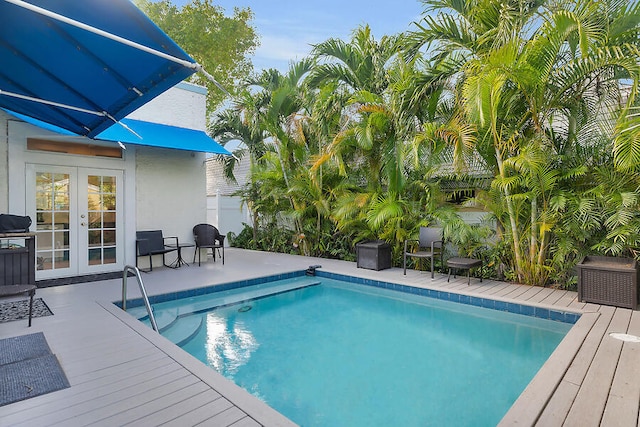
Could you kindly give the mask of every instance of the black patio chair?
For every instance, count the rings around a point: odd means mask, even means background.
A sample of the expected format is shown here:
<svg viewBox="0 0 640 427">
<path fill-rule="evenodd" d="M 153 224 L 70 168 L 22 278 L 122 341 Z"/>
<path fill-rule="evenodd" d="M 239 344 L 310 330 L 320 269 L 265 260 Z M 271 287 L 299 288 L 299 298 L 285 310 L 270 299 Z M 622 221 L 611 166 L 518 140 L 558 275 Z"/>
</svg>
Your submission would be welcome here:
<svg viewBox="0 0 640 427">
<path fill-rule="evenodd" d="M 219 233 L 218 229 L 212 225 L 202 223 L 204 224 L 199 224 L 193 227 L 193 232 L 195 243 L 195 249 L 193 262 L 195 263 L 196 253 L 198 257 L 198 265 L 201 266 L 201 253 L 200 249 L 210 249 L 212 250 L 214 262 L 216 261 L 216 249 L 220 255 L 220 250 L 221 252 L 222 263 L 224 266 L 224 240 L 226 236 Z"/>
<path fill-rule="evenodd" d="M 431 274 L 431 278 L 434 279 L 434 265 L 435 257 L 439 255 L 440 259 L 440 265 L 443 266 L 443 229 L 438 227 L 420 227 L 419 236 L 418 240 L 412 239 L 405 240 L 404 247 L 403 263 L 404 271 L 404 275 L 406 275 L 406 271 L 407 257 L 414 258 L 430 259 Z M 409 248 L 409 243 L 413 244 Z"/>
<path fill-rule="evenodd" d="M 136 232 L 136 250 L 137 254 L 136 259 L 136 267 L 138 267 L 138 258 L 141 256 L 148 256 L 150 268 L 148 271 L 153 271 L 152 256 L 155 255 L 162 255 L 163 265 L 168 267 L 172 267 L 166 264 L 165 258 L 165 254 L 170 252 L 177 251 L 179 246 L 178 241 L 178 236 L 164 237 L 162 230 L 152 230 L 150 231 L 140 231 Z M 175 240 L 175 244 L 168 245 L 164 243 L 168 240 Z"/>
</svg>

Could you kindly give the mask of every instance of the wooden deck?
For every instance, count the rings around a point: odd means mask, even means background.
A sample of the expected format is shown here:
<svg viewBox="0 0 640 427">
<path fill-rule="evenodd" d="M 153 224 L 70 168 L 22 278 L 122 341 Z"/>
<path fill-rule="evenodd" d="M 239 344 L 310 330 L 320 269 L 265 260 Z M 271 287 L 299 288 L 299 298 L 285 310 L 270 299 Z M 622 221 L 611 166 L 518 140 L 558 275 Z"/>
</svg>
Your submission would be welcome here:
<svg viewBox="0 0 640 427">
<path fill-rule="evenodd" d="M 55 316 L 35 318 L 31 329 L 25 320 L 0 324 L 0 338 L 42 331 L 68 377 L 71 388 L 0 407 L 0 425 L 5 426 L 165 425 L 258 426 L 287 426 L 293 423 L 111 304 L 121 297 L 121 280 L 98 282 L 39 289 L 36 296 L 45 299 Z M 577 302 L 577 293 L 484 280 L 483 284 L 472 278 L 470 287 L 463 275 L 447 284 L 446 275 L 438 275 L 432 281 L 428 273 L 409 270 L 405 277 L 400 269 L 377 271 L 357 269 L 354 263 L 229 249 L 224 267 L 220 262 L 177 269 L 159 269 L 142 276 L 149 294 L 161 294 L 166 292 L 303 269 L 310 265 L 321 264 L 326 271 L 506 301 L 584 313 L 579 320 L 503 419 L 500 425 L 579 426 L 637 426 L 639 421 L 640 393 L 640 343 L 623 342 L 609 337 L 611 332 L 640 335 L 640 316 L 638 311 Z M 131 297 L 138 295 L 133 282 L 129 285 Z"/>
</svg>

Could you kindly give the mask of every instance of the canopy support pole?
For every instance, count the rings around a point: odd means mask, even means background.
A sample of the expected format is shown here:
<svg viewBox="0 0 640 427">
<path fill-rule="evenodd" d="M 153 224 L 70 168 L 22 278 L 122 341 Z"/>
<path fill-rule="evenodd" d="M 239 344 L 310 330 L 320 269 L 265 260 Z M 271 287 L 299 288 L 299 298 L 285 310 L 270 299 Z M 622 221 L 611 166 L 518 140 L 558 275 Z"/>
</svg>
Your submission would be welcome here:
<svg viewBox="0 0 640 427">
<path fill-rule="evenodd" d="M 33 5 L 22 0 L 4 0 L 4 1 L 58 21 L 62 22 L 117 42 L 176 63 L 185 67 L 202 73 L 207 79 L 211 81 L 220 89 L 224 92 L 229 95 L 229 92 L 208 73 L 203 69 L 202 65 L 196 62 L 190 62 L 165 53 L 149 47 L 124 38 L 97 28 L 37 6 Z"/>
</svg>

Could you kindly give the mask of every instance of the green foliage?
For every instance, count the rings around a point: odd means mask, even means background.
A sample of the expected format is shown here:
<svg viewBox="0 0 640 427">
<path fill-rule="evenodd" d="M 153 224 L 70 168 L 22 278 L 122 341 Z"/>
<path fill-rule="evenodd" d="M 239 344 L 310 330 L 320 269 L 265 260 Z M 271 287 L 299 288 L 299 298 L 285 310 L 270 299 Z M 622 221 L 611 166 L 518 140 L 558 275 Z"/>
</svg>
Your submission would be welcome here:
<svg viewBox="0 0 640 427">
<path fill-rule="evenodd" d="M 232 239 L 235 244 L 250 248 L 353 260 L 355 243 L 381 238 L 392 245 L 394 264 L 401 265 L 404 239 L 416 237 L 420 226 L 435 223 L 444 226 L 448 252 L 484 258 L 484 276 L 537 285 L 551 285 L 572 290 L 575 286 L 574 266 L 588 253 L 639 257 L 640 239 L 640 116 L 636 98 L 640 69 L 639 50 L 640 2 L 576 0 L 426 0 L 426 14 L 411 33 L 375 39 L 367 25 L 356 30 L 349 41 L 330 39 L 315 46 L 312 57 L 293 64 L 286 75 L 271 69 L 253 77 L 234 99 L 233 112 L 219 115 L 212 127 L 217 136 L 243 139 L 252 158 L 252 176 L 242 194 L 253 213 L 254 224 Z M 489 212 L 490 224 L 468 225 L 457 214 L 458 207 L 448 202 L 444 182 L 471 183 L 476 195 L 469 202 Z M 491 185 L 475 185 L 487 178 Z M 422 55 L 428 45 L 430 58 Z"/>
<path fill-rule="evenodd" d="M 258 44 L 258 38 L 254 28 L 250 24 L 254 16 L 249 8 L 235 8 L 232 16 L 225 15 L 225 10 L 210 0 L 193 0 L 181 7 L 176 6 L 169 0 L 135 0 L 135 4 L 153 21 L 190 55 L 228 91 L 234 93 L 238 84 L 249 76 L 253 69 L 250 58 Z M 199 74 L 195 74 L 191 79 L 195 83 L 208 87 L 207 109 L 212 112 L 220 105 L 227 95 L 214 84 Z"/>
</svg>

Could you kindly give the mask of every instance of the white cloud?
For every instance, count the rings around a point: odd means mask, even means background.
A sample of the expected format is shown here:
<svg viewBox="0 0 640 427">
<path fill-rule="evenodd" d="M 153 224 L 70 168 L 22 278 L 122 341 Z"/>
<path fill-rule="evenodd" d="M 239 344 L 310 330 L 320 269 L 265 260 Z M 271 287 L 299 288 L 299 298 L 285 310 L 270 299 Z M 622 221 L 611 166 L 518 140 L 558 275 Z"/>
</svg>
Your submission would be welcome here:
<svg viewBox="0 0 640 427">
<path fill-rule="evenodd" d="M 261 44 L 256 51 L 256 57 L 260 57 L 268 59 L 279 60 L 298 60 L 308 55 L 311 50 L 311 47 L 308 42 L 294 37 L 284 36 L 263 35 L 261 38 Z"/>
</svg>

